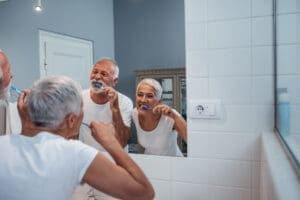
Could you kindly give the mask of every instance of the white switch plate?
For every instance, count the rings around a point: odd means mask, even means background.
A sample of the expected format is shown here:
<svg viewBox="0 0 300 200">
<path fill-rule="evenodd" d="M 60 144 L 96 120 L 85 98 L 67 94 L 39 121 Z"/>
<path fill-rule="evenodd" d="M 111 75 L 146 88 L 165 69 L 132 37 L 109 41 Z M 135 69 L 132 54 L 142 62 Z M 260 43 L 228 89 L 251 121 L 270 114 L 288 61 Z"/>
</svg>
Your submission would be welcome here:
<svg viewBox="0 0 300 200">
<path fill-rule="evenodd" d="M 189 100 L 188 111 L 189 109 L 189 117 L 192 118 L 212 119 L 220 119 L 221 117 L 222 112 L 221 111 L 221 100 L 217 99 L 205 99 L 197 100 L 193 99 L 195 100 Z"/>
</svg>

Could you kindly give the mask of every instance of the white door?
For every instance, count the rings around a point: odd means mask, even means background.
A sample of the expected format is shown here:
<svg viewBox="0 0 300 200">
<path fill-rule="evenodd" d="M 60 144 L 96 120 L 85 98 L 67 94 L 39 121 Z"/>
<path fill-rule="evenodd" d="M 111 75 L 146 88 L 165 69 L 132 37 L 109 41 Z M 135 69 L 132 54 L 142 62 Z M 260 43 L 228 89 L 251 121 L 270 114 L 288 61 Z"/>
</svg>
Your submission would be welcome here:
<svg viewBox="0 0 300 200">
<path fill-rule="evenodd" d="M 81 84 L 82 88 L 85 89 L 89 87 L 89 76 L 92 64 L 93 64 L 93 43 L 90 41 L 54 33 L 40 30 L 39 33 L 40 62 L 40 78 L 50 75 L 64 75 L 68 76 L 77 81 Z"/>
</svg>

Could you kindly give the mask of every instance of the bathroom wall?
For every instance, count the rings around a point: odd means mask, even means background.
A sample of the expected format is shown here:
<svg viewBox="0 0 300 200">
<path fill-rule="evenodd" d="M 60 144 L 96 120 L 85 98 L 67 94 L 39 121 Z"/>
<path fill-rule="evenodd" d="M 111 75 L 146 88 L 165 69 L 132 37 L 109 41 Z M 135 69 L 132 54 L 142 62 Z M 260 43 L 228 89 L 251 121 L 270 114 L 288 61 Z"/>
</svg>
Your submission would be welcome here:
<svg viewBox="0 0 300 200">
<path fill-rule="evenodd" d="M 33 11 L 33 5 L 34 1 L 30 0 L 10 0 L 0 3 L 0 48 L 6 52 L 11 62 L 11 67 L 14 74 L 13 82 L 17 87 L 26 88 L 32 85 L 33 81 L 39 79 L 40 75 L 39 64 L 39 51 L 38 30 L 40 29 L 89 40 L 93 41 L 94 53 L 94 60 L 104 56 L 114 57 L 113 1 L 111 0 L 89 0 L 89 4 L 84 1 L 63 0 L 59 0 L 41 1 L 44 8 L 43 13 L 39 14 Z"/>
<path fill-rule="evenodd" d="M 133 156 L 141 165 L 154 184 L 157 194 L 157 199 L 173 199 L 241 200 L 258 200 L 260 191 L 260 172 L 261 132 L 265 130 L 271 131 L 274 126 L 273 78 L 272 29 L 272 0 L 185 0 L 186 34 L 186 54 L 188 85 L 188 99 L 222 99 L 224 116 L 221 120 L 208 120 L 187 118 L 189 126 L 188 133 L 188 158 L 177 158 L 146 157 Z"/>
<path fill-rule="evenodd" d="M 135 80 L 135 70 L 140 69 L 148 69 L 153 67 L 158 68 L 185 68 L 185 46 L 184 13 L 184 1 L 180 0 L 114 0 L 114 9 L 115 57 L 120 67 L 120 84 L 116 87 L 132 99 L 136 98 L 134 89 L 136 85 Z"/>
<path fill-rule="evenodd" d="M 289 158 L 285 152 L 282 144 L 277 136 L 272 132 L 266 132 L 262 134 L 262 140 L 263 146 L 262 150 L 262 154 L 261 181 L 261 185 L 260 200 L 300 200 L 300 178 L 299 174 L 297 175 L 296 171 L 291 162 Z"/>
</svg>

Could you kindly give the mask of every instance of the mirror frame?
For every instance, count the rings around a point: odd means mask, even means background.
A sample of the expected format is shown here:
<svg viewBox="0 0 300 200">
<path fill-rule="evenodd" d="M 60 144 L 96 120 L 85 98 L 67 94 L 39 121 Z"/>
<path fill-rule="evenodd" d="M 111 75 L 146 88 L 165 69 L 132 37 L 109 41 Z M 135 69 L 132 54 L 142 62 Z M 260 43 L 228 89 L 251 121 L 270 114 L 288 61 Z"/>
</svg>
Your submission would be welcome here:
<svg viewBox="0 0 300 200">
<path fill-rule="evenodd" d="M 297 158 L 287 142 L 283 136 L 279 131 L 277 122 L 278 118 L 278 111 L 277 106 L 279 102 L 277 97 L 278 95 L 278 90 L 277 85 L 278 87 L 277 81 L 278 69 L 278 65 L 277 61 L 278 55 L 277 46 L 278 48 L 277 41 L 278 37 L 277 36 L 277 30 L 278 26 L 277 21 L 277 9 L 278 9 L 277 5 L 277 1 L 280 1 L 278 0 L 273 0 L 273 41 L 274 47 L 273 47 L 274 67 L 274 103 L 274 123 L 275 121 L 274 131 L 282 144 L 284 145 L 282 145 L 288 156 L 298 176 L 300 177 L 300 162 Z"/>
</svg>

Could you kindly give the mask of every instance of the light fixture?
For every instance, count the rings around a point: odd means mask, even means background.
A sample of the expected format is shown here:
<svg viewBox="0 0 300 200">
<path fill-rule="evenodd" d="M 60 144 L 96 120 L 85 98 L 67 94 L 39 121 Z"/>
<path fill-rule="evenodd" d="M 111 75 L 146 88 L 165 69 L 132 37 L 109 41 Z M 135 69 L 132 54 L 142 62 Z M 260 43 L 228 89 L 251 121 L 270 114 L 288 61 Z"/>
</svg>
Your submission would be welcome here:
<svg viewBox="0 0 300 200">
<path fill-rule="evenodd" d="M 36 12 L 41 12 L 43 9 L 41 2 L 41 0 L 35 0 L 34 7 L 33 7 Z"/>
</svg>

